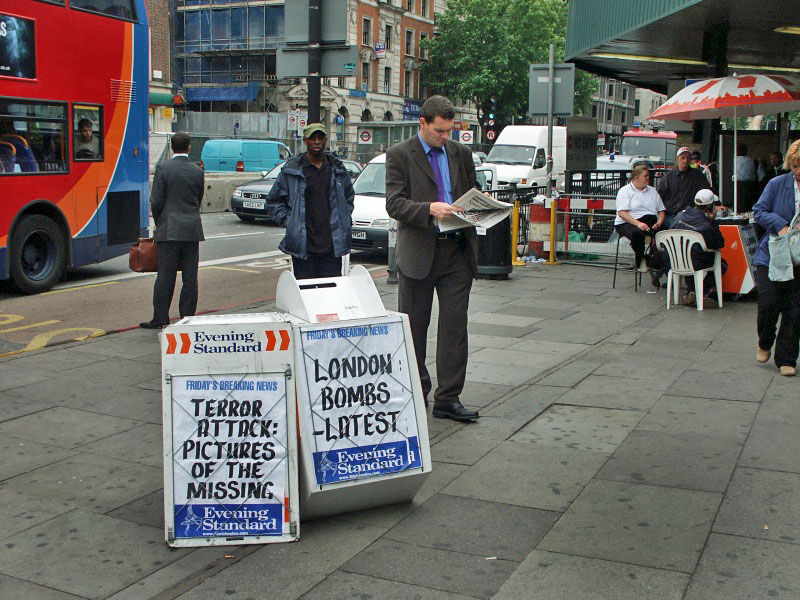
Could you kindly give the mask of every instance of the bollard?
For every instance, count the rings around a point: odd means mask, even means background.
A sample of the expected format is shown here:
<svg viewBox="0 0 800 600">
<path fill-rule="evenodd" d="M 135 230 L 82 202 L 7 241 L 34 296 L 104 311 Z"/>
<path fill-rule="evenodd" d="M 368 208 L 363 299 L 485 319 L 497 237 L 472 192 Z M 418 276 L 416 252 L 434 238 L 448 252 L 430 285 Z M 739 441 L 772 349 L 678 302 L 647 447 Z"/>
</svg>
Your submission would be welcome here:
<svg viewBox="0 0 800 600">
<path fill-rule="evenodd" d="M 561 264 L 555 260 L 556 236 L 556 228 L 557 212 L 558 196 L 551 196 L 550 198 L 551 204 L 550 240 L 550 247 L 549 258 L 547 264 L 552 265 L 556 265 Z"/>
<path fill-rule="evenodd" d="M 390 219 L 388 234 L 388 271 L 387 284 L 398 284 L 396 261 L 397 222 L 395 219 Z"/>
<path fill-rule="evenodd" d="M 512 180 L 509 186 L 512 192 L 512 196 L 511 201 L 513 205 L 512 218 L 511 245 L 511 255 L 512 259 L 511 264 L 514 266 L 523 266 L 527 263 L 519 259 L 518 252 L 519 225 L 520 207 L 520 200 L 517 189 L 517 180 Z"/>
</svg>

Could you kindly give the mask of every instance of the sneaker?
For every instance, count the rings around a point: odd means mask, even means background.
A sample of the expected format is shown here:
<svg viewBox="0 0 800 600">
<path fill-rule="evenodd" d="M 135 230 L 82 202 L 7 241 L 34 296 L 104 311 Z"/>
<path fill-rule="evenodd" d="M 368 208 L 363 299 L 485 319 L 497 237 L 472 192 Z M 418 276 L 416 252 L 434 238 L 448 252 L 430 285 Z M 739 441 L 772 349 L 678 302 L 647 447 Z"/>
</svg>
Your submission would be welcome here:
<svg viewBox="0 0 800 600">
<path fill-rule="evenodd" d="M 763 350 L 758 346 L 756 355 L 756 359 L 758 363 L 766 363 L 769 359 L 772 353 L 768 350 Z"/>
<path fill-rule="evenodd" d="M 696 296 L 695 292 L 689 292 L 682 295 L 681 301 L 684 306 L 692 306 L 696 304 Z"/>
<path fill-rule="evenodd" d="M 704 309 L 708 309 L 717 308 L 718 306 L 717 302 L 714 298 L 708 297 L 704 297 L 703 300 L 703 307 Z"/>
<path fill-rule="evenodd" d="M 788 377 L 792 377 L 796 375 L 796 368 L 791 366 L 785 365 L 779 367 L 780 375 Z"/>
</svg>

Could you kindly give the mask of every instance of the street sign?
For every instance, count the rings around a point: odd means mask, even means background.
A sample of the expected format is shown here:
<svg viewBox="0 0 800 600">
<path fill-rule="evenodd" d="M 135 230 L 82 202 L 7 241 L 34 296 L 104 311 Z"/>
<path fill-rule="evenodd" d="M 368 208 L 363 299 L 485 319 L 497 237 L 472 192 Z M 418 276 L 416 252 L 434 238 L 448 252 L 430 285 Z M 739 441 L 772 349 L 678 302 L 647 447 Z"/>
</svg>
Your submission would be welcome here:
<svg viewBox="0 0 800 600">
<path fill-rule="evenodd" d="M 372 142 L 372 134 L 370 130 L 362 130 L 359 134 L 359 144 L 368 144 Z"/>
<path fill-rule="evenodd" d="M 494 127 L 495 123 L 495 120 L 493 119 L 489 119 L 488 124 L 490 127 Z"/>
<path fill-rule="evenodd" d="M 570 63 L 556 63 L 554 67 L 554 83 L 553 116 L 572 116 L 574 99 L 574 73 L 575 65 Z M 528 115 L 533 116 L 546 116 L 548 112 L 548 98 L 549 70 L 547 64 L 531 64 L 529 68 L 529 102 Z"/>
<path fill-rule="evenodd" d="M 596 168 L 597 156 L 597 120 L 590 117 L 572 117 L 567 120 L 567 139 L 566 168 L 570 170 L 592 170 Z"/>
<path fill-rule="evenodd" d="M 495 135 L 496 135 L 494 130 L 489 130 L 486 132 L 486 136 L 488 140 L 492 141 L 495 139 Z"/>
<path fill-rule="evenodd" d="M 351 75 L 358 60 L 358 46 L 348 46 L 343 48 L 324 48 L 321 57 L 321 77 L 342 77 Z M 304 48 L 299 49 L 290 47 L 277 49 L 276 62 L 276 75 L 278 79 L 290 77 L 308 77 L 308 51 Z"/>
<path fill-rule="evenodd" d="M 284 14 L 284 27 L 285 43 L 290 44 L 307 44 L 309 40 L 309 0 L 292 0 L 283 4 Z M 336 42 L 346 43 L 347 39 L 347 0 L 323 0 L 320 4 L 321 8 L 322 34 L 322 42 Z"/>
<path fill-rule="evenodd" d="M 470 130 L 462 130 L 460 133 L 460 142 L 464 144 L 469 145 L 473 143 L 473 132 Z"/>
<path fill-rule="evenodd" d="M 297 131 L 297 116 L 298 110 L 289 110 L 287 114 L 287 129 L 290 131 Z"/>
<path fill-rule="evenodd" d="M 382 59 L 386 57 L 386 46 L 384 42 L 377 42 L 374 47 L 375 54 L 377 59 Z"/>
<path fill-rule="evenodd" d="M 305 112 L 298 111 L 297 125 L 297 129 L 298 133 L 303 134 L 303 129 L 307 126 L 308 122 L 308 113 L 304 111 Z"/>
</svg>

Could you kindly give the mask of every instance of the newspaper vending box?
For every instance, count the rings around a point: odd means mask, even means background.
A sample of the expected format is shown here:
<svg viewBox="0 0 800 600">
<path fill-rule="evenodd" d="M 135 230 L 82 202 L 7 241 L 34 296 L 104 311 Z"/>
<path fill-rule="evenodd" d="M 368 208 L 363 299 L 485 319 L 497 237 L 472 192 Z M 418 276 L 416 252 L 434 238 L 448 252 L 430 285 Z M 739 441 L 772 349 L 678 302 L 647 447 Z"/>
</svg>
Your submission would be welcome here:
<svg viewBox="0 0 800 600">
<path fill-rule="evenodd" d="M 203 316 L 185 318 L 161 332 L 162 356 L 165 538 L 169 546 L 178 547 L 294 541 L 299 537 L 299 499 L 297 475 L 297 424 L 293 369 L 294 353 L 292 327 L 283 313 Z"/>
<path fill-rule="evenodd" d="M 284 272 L 279 279 L 276 302 L 278 308 L 292 314 L 294 326 L 301 459 L 300 464 L 301 516 L 304 520 L 411 500 L 431 471 L 431 464 L 426 415 L 407 315 L 386 311 L 369 273 L 360 265 L 351 268 L 350 276 L 296 281 L 292 273 Z"/>
</svg>

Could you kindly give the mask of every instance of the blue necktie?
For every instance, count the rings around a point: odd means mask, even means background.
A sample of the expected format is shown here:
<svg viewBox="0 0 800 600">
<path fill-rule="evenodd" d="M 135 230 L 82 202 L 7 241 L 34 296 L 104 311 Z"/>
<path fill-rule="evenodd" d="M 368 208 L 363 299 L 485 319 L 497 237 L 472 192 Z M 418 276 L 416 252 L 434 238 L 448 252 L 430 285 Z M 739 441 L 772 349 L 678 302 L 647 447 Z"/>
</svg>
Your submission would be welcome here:
<svg viewBox="0 0 800 600">
<path fill-rule="evenodd" d="M 441 172 L 439 166 L 438 156 L 443 152 L 441 148 L 431 148 L 428 154 L 429 161 L 431 165 L 437 186 L 437 202 L 445 202 L 445 196 L 444 185 Z"/>
</svg>

